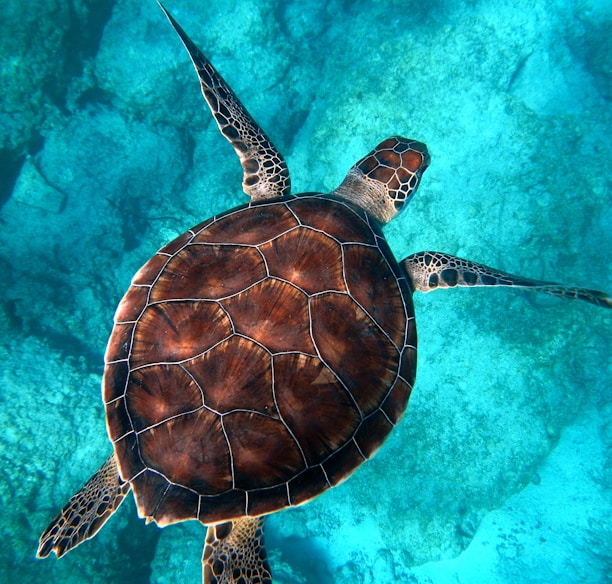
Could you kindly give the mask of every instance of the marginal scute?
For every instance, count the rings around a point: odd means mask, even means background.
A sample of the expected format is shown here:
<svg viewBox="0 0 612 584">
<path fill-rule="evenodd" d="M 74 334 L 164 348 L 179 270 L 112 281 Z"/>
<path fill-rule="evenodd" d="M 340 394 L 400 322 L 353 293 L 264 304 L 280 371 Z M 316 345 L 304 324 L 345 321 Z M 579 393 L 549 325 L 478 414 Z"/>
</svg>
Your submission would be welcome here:
<svg viewBox="0 0 612 584">
<path fill-rule="evenodd" d="M 198 494 L 179 485 L 169 483 L 167 488 L 160 499 L 160 504 L 156 507 L 153 517 L 157 524 L 162 527 L 178 522 L 195 518 L 197 516 L 199 499 Z"/>
<path fill-rule="evenodd" d="M 322 466 L 332 486 L 334 486 L 346 479 L 352 473 L 354 469 L 362 463 L 365 459 L 362 455 L 354 442 L 351 441 L 338 450 L 323 463 Z"/>
<path fill-rule="evenodd" d="M 129 374 L 129 367 L 127 361 L 121 361 L 114 363 L 107 363 L 104 371 L 102 387 L 103 400 L 105 404 L 109 403 L 124 395 Z"/>
<path fill-rule="evenodd" d="M 405 347 L 402 356 L 399 373 L 408 384 L 413 385 L 416 377 L 417 356 L 416 345 L 416 339 L 414 339 L 411 346 Z"/>
<path fill-rule="evenodd" d="M 154 256 L 138 270 L 132 279 L 132 285 L 147 286 L 153 283 L 169 259 L 167 255 L 158 253 Z"/>
<path fill-rule="evenodd" d="M 146 304 L 149 292 L 149 287 L 141 287 L 131 286 L 120 302 L 116 310 L 114 318 L 114 323 L 133 322 L 138 318 L 142 311 L 142 307 Z"/>
<path fill-rule="evenodd" d="M 104 358 L 106 363 L 128 359 L 130 350 L 133 332 L 135 326 L 135 322 L 129 322 L 127 323 L 116 323 L 114 327 L 108 342 Z"/>
<path fill-rule="evenodd" d="M 372 457 L 382 444 L 380 437 L 388 435 L 393 426 L 381 410 L 377 410 L 363 421 L 355 436 L 355 440 L 361 451 L 368 458 Z"/>
<path fill-rule="evenodd" d="M 124 481 L 130 481 L 142 472 L 147 468 L 140 455 L 137 438 L 135 432 L 131 432 L 118 439 L 113 441 L 114 445 L 114 450 L 120 475 Z M 107 419 L 107 427 L 108 425 L 108 417 Z"/>
<path fill-rule="evenodd" d="M 207 524 L 239 517 L 244 516 L 247 508 L 247 495 L 245 491 L 236 489 L 232 489 L 222 493 L 210 496 L 206 495 L 200 495 L 199 514 L 195 516 L 201 523 Z"/>
<path fill-rule="evenodd" d="M 187 231 L 167 244 L 158 251 L 159 254 L 173 255 L 186 245 L 193 237 L 192 231 Z"/>
<path fill-rule="evenodd" d="M 116 441 L 126 434 L 130 433 L 132 429 L 129 415 L 124 397 L 120 397 L 107 405 L 106 414 L 107 426 L 110 438 L 112 441 Z"/>
<path fill-rule="evenodd" d="M 283 507 L 289 506 L 290 502 L 288 498 L 287 487 L 285 483 L 271 487 L 256 489 L 249 491 L 247 510 L 247 515 L 252 516 L 273 512 L 279 508 L 279 505 Z"/>
<path fill-rule="evenodd" d="M 331 487 L 321 466 L 315 466 L 304 471 L 289 481 L 289 491 L 292 505 L 299 505 L 304 503 Z"/>
<path fill-rule="evenodd" d="M 154 517 L 155 511 L 169 486 L 167 479 L 158 473 L 146 470 L 131 481 L 139 516 L 152 519 Z"/>
<path fill-rule="evenodd" d="M 398 378 L 392 389 L 382 405 L 382 409 L 393 425 L 396 425 L 405 411 L 412 390 L 412 386 L 407 383 L 402 379 Z"/>
</svg>

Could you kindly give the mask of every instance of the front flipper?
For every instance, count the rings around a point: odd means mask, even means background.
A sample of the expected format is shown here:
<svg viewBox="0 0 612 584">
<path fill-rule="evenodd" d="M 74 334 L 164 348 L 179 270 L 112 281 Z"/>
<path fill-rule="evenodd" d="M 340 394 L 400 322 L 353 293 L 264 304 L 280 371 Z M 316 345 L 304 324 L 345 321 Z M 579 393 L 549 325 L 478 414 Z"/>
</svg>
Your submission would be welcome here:
<svg viewBox="0 0 612 584">
<path fill-rule="evenodd" d="M 271 573 L 265 549 L 263 527 L 264 521 L 263 517 L 251 518 L 246 517 L 237 520 L 208 527 L 202 560 L 203 568 L 203 584 L 272 584 Z"/>
<path fill-rule="evenodd" d="M 164 7 L 158 2 L 171 24 L 183 43 L 192 61 L 200 80 L 203 96 L 208 104 L 221 132 L 234 148 L 240 160 L 243 170 L 243 190 L 254 201 L 279 197 L 290 193 L 290 180 L 288 168 L 285 160 L 238 99 L 233 91 L 208 60 Z"/>
<path fill-rule="evenodd" d="M 104 464 L 91 478 L 80 491 L 73 496 L 40 537 L 37 557 L 45 559 L 52 551 L 59 558 L 84 541 L 93 537 L 120 505 L 130 488 L 129 483 L 123 482 L 119 475 L 114 454 Z"/>
<path fill-rule="evenodd" d="M 502 286 L 524 288 L 528 288 L 554 296 L 574 300 L 583 300 L 602 307 L 612 308 L 612 297 L 600 291 L 581 288 L 563 286 L 556 283 L 529 279 L 496 270 L 487 266 L 439 252 L 428 252 L 414 254 L 404 259 L 401 263 L 411 280 L 415 289 L 421 292 L 427 292 L 440 288 L 487 286 Z"/>
</svg>

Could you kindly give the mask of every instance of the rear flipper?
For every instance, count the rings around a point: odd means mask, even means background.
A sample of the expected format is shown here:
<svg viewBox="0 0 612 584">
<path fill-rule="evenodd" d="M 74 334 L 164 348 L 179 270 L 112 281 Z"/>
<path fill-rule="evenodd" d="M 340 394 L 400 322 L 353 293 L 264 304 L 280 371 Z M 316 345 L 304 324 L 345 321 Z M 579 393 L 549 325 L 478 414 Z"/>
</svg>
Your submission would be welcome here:
<svg viewBox="0 0 612 584">
<path fill-rule="evenodd" d="M 233 584 L 250 583 L 257 584 L 272 584 L 271 573 L 265 549 L 263 529 L 264 519 L 260 517 L 254 518 L 245 517 L 231 522 L 208 526 L 202 562 L 203 566 L 203 584 Z"/>
<path fill-rule="evenodd" d="M 421 292 L 427 292 L 440 288 L 487 286 L 502 286 L 524 288 L 528 288 L 554 296 L 574 300 L 583 300 L 602 307 L 612 308 L 612 299 L 609 295 L 599 291 L 581 288 L 563 286 L 556 283 L 529 279 L 496 270 L 487 266 L 442 253 L 426 251 L 414 254 L 404 259 L 401 263 L 411 280 L 415 289 Z"/>
<path fill-rule="evenodd" d="M 59 558 L 84 541 L 93 537 L 117 509 L 122 502 L 130 487 L 129 483 L 123 482 L 119 475 L 114 454 L 104 464 L 91 478 L 82 489 L 73 496 L 59 514 L 51 523 L 40 537 L 37 557 L 45 559 L 52 551 Z"/>
</svg>

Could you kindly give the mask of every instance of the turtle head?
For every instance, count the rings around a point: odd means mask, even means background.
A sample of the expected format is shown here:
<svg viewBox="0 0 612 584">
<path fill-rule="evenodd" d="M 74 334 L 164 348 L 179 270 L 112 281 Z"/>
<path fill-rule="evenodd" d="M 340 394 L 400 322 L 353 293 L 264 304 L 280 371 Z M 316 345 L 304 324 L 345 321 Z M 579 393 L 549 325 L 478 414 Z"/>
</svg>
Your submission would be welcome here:
<svg viewBox="0 0 612 584">
<path fill-rule="evenodd" d="M 430 158 L 426 145 L 420 142 L 395 135 L 383 141 L 372 151 L 352 167 L 342 183 L 332 194 L 353 202 L 365 210 L 382 223 L 387 223 L 399 213 L 416 191 L 423 173 L 429 165 Z"/>
</svg>

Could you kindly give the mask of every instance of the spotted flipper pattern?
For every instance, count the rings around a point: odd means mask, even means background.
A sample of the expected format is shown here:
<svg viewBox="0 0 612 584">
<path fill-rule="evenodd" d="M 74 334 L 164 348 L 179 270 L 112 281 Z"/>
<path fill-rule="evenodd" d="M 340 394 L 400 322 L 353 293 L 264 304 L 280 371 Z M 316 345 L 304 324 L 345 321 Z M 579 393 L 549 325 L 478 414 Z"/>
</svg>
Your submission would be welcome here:
<svg viewBox="0 0 612 584">
<path fill-rule="evenodd" d="M 222 134 L 231 144 L 239 157 L 243 170 L 243 191 L 255 201 L 279 197 L 290 193 L 290 179 L 287 165 L 283 157 L 241 103 L 230 87 L 166 9 L 160 4 L 162 9 L 183 43 L 191 59 L 200 80 L 203 95 L 217 123 Z"/>
<path fill-rule="evenodd" d="M 73 496 L 40 537 L 37 557 L 45 559 L 52 551 L 59 558 L 81 543 L 94 536 L 121 504 L 130 488 L 129 483 L 122 481 L 119 475 L 115 458 L 113 454 L 91 478 L 80 491 Z"/>
<path fill-rule="evenodd" d="M 252 518 L 246 517 L 230 522 L 209 526 L 207 532 L 202 562 L 203 566 L 203 584 L 272 584 L 272 579 L 270 569 L 266 554 L 263 529 L 264 521 L 262 517 Z"/>
<path fill-rule="evenodd" d="M 412 282 L 415 289 L 421 292 L 427 292 L 441 288 L 488 286 L 504 286 L 530 289 L 558 297 L 573 300 L 582 300 L 603 307 L 612 308 L 612 298 L 606 293 L 589 289 L 565 286 L 552 282 L 534 280 L 506 273 L 484 265 L 443 253 L 427 251 L 411 255 L 401 262 Z"/>
</svg>

